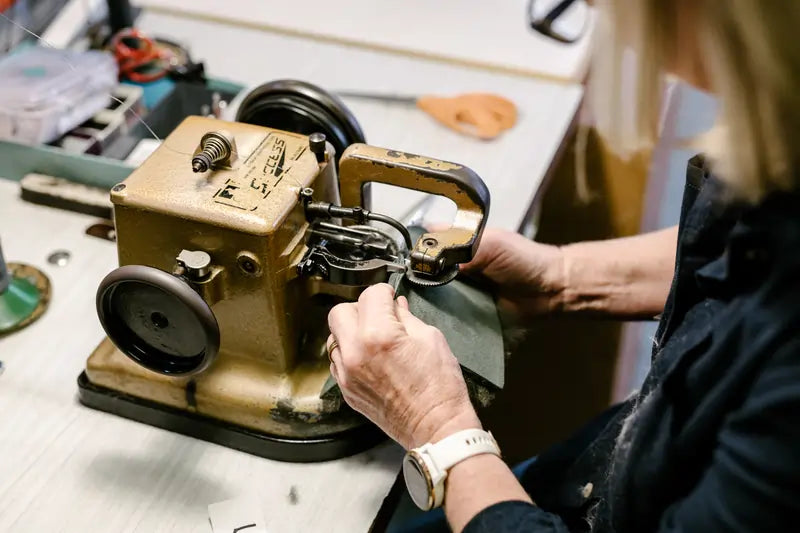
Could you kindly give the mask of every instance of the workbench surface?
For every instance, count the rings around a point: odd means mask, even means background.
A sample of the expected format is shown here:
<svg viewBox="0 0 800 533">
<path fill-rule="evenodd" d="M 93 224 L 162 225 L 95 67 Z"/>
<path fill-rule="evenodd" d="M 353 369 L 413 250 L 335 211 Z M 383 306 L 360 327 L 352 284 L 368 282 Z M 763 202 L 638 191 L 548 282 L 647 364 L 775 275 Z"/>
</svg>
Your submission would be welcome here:
<svg viewBox="0 0 800 533">
<path fill-rule="evenodd" d="M 232 22 L 255 28 L 264 28 L 283 33 L 309 36 L 329 42 L 350 43 L 357 46 L 421 57 L 438 58 L 454 63 L 474 65 L 491 70 L 523 73 L 553 79 L 581 82 L 588 68 L 594 17 L 591 9 L 586 10 L 589 16 L 575 19 L 568 26 L 577 32 L 585 21 L 583 36 L 577 42 L 566 45 L 537 33 L 530 28 L 528 18 L 529 0 L 504 0 L 500 3 L 481 0 L 405 0 L 392 2 L 384 0 L 338 0 L 334 3 L 324 0 L 305 0 L 301 2 L 265 2 L 258 0 L 131 0 L 134 4 L 153 11 L 182 14 L 189 18 Z M 566 20 L 559 20 L 557 27 Z"/>
<path fill-rule="evenodd" d="M 397 475 L 403 453 L 399 446 L 389 443 L 351 458 L 319 464 L 295 464 L 272 461 L 86 408 L 78 403 L 76 381 L 88 356 L 104 336 L 95 314 L 94 295 L 101 278 L 117 265 L 115 244 L 83 234 L 95 218 L 28 204 L 19 199 L 18 184 L 0 179 L 0 214 L 3 249 L 9 262 L 25 262 L 43 269 L 53 284 L 51 307 L 41 319 L 24 330 L 0 339 L 0 357 L 6 369 L 0 376 L 0 531 L 110 533 L 210 532 L 207 505 L 234 498 L 259 498 L 269 532 L 367 532 Z M 45 259 L 58 248 L 70 251 L 73 259 L 64 267 L 51 266 Z"/>
</svg>

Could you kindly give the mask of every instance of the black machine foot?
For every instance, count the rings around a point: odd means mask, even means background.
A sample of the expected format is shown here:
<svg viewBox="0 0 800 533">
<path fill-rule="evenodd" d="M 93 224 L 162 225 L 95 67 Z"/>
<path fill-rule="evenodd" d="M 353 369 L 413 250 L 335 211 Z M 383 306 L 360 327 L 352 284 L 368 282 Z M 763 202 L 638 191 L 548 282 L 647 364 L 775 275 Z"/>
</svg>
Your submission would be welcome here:
<svg viewBox="0 0 800 533">
<path fill-rule="evenodd" d="M 374 425 L 368 424 L 327 437 L 303 439 L 271 435 L 139 398 L 92 384 L 84 371 L 78 378 L 79 399 L 82 404 L 95 409 L 199 439 L 208 441 L 272 460 L 307 463 L 334 460 L 365 451 L 386 440 L 386 435 Z"/>
</svg>

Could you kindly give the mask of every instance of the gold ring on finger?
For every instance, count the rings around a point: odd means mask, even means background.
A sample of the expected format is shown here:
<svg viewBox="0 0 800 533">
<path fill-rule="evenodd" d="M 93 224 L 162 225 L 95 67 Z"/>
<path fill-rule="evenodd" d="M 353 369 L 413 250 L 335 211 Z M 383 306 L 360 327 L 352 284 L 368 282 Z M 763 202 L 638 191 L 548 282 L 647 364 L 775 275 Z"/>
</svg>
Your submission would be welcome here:
<svg viewBox="0 0 800 533">
<path fill-rule="evenodd" d="M 338 342 L 335 338 L 327 347 L 327 351 L 328 357 L 331 363 L 333 363 L 332 356 L 333 351 L 338 347 Z"/>
</svg>

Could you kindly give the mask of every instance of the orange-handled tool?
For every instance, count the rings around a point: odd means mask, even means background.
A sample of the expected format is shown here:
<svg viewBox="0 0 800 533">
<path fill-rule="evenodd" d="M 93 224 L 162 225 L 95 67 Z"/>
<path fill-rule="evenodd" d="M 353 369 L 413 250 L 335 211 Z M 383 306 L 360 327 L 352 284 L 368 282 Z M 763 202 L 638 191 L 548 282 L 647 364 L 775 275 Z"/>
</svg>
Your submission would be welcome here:
<svg viewBox="0 0 800 533">
<path fill-rule="evenodd" d="M 358 98 L 414 105 L 447 127 L 460 133 L 486 140 L 495 138 L 515 125 L 517 117 L 517 110 L 513 102 L 503 97 L 488 93 L 468 93 L 449 97 L 428 95 L 416 97 L 410 96 L 399 96 L 354 92 L 337 92 L 338 95 L 347 98 Z"/>
</svg>

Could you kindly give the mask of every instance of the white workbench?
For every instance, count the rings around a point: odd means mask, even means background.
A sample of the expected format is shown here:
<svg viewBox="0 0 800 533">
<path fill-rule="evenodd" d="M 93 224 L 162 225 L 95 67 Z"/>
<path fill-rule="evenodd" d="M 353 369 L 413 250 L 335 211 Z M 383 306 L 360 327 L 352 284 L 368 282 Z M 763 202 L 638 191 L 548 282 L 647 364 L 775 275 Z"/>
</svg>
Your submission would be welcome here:
<svg viewBox="0 0 800 533">
<path fill-rule="evenodd" d="M 577 34 L 583 28 L 582 37 L 575 43 L 563 44 L 535 32 L 528 26 L 527 14 L 530 0 L 505 0 L 497 2 L 482 0 L 338 0 L 334 3 L 327 0 L 277 1 L 245 0 L 131 0 L 134 4 L 159 13 L 179 14 L 188 18 L 230 22 L 242 26 L 264 29 L 279 33 L 311 37 L 318 41 L 353 44 L 360 47 L 480 67 L 486 69 L 578 82 L 584 78 L 588 67 L 594 23 L 594 10 L 579 2 L 555 23 L 556 29 L 568 28 Z M 553 6 L 555 1 L 543 2 L 538 3 Z"/>
<path fill-rule="evenodd" d="M 88 356 L 104 336 L 94 309 L 94 295 L 101 278 L 116 266 L 115 244 L 83 234 L 94 218 L 24 203 L 18 197 L 18 184 L 0 179 L 0 216 L 4 251 L 8 260 L 28 263 L 43 269 L 52 282 L 53 295 L 50 307 L 42 318 L 24 330 L 0 339 L 0 357 L 6 368 L 0 376 L 0 531 L 55 533 L 191 532 L 210 533 L 207 505 L 234 498 L 258 497 L 270 532 L 348 532 L 367 531 L 397 475 L 402 454 L 400 447 L 389 443 L 351 458 L 318 464 L 294 464 L 271 461 L 83 407 L 77 402 L 77 379 Z M 45 259 L 57 248 L 72 252 L 72 260 L 64 267 L 51 266 Z"/>
</svg>

